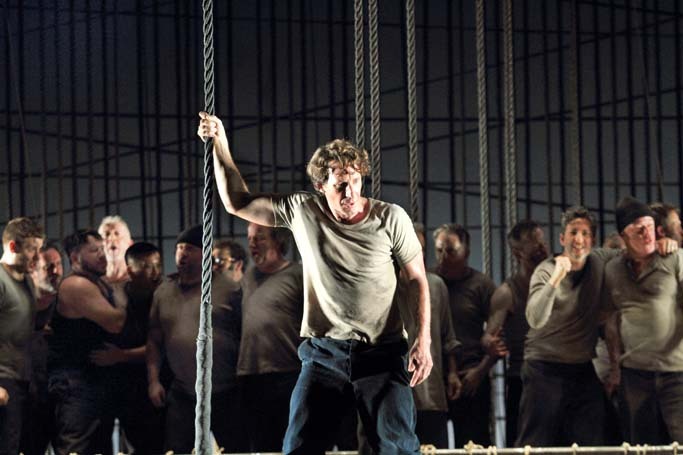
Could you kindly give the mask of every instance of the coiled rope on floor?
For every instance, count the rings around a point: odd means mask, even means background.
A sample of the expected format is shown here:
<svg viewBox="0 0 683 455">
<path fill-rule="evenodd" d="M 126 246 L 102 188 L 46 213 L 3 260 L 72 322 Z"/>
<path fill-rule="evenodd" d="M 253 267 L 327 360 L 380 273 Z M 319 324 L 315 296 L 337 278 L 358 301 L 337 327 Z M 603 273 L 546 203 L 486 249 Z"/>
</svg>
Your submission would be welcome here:
<svg viewBox="0 0 683 455">
<path fill-rule="evenodd" d="M 211 400 L 212 342 L 212 319 L 211 287 L 212 267 L 213 195 L 213 158 L 212 153 L 213 143 L 210 139 L 204 143 L 204 179 L 202 224 L 203 228 L 202 245 L 202 262 L 201 305 L 196 357 L 197 363 L 195 425 L 195 450 L 198 455 L 211 454 L 213 450 L 210 429 L 211 407 Z M 203 0 L 202 6 L 203 16 L 204 99 L 206 112 L 214 115 L 214 58 L 213 35 L 213 0 Z"/>
</svg>

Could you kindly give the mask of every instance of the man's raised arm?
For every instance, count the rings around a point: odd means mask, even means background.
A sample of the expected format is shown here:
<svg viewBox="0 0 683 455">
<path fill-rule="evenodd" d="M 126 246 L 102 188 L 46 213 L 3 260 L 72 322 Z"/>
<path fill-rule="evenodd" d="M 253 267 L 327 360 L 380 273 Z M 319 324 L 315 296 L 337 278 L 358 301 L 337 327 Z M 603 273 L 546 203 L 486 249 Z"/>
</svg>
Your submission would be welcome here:
<svg viewBox="0 0 683 455">
<path fill-rule="evenodd" d="M 226 133 L 221 120 L 217 117 L 204 112 L 199 113 L 200 120 L 197 134 L 201 139 L 212 138 L 214 146 L 213 150 L 214 172 L 218 191 L 226 211 L 248 221 L 267 226 L 273 226 L 275 222 L 271 198 L 268 194 L 251 194 L 234 161 L 230 151 Z"/>
</svg>

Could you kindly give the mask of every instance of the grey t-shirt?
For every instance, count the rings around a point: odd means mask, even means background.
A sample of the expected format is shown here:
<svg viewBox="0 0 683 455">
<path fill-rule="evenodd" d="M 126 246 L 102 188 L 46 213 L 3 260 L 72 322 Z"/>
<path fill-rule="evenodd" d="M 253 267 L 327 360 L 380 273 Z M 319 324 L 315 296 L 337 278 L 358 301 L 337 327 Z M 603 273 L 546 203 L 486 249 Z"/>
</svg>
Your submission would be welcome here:
<svg viewBox="0 0 683 455">
<path fill-rule="evenodd" d="M 196 345 L 199 326 L 201 302 L 201 286 L 197 285 L 186 289 L 179 286 L 176 275 L 163 281 L 154 293 L 149 322 L 150 329 L 160 328 L 164 339 L 162 346 L 176 382 L 184 392 L 193 395 L 195 390 L 196 370 Z M 213 364 L 212 375 L 212 392 L 218 392 L 234 385 L 238 349 L 239 331 L 239 316 L 236 308 L 239 304 L 239 286 L 219 273 L 214 273 L 212 281 Z"/>
<path fill-rule="evenodd" d="M 243 294 L 242 301 L 242 331 L 237 371 L 237 375 L 247 375 L 295 371 L 300 369 L 301 363 L 296 352 L 301 340 L 299 335 L 303 310 L 303 272 L 300 264 L 290 263 L 289 265 L 273 274 L 262 274 L 253 266 L 247 270 L 241 282 Z"/>
<path fill-rule="evenodd" d="M 550 258 L 542 262 L 536 269 L 531 279 L 527 311 L 527 317 L 532 327 L 528 332 L 524 355 L 525 360 L 538 360 L 572 364 L 588 362 L 594 357 L 601 315 L 607 308 L 601 298 L 601 291 L 604 278 L 605 264 L 612 258 L 620 254 L 617 250 L 597 249 L 590 253 L 583 268 L 577 271 L 568 273 L 556 289 L 548 283 L 555 266 L 555 258 Z M 537 315 L 546 311 L 549 306 L 551 310 L 549 318 L 541 327 L 534 328 Z"/>
<path fill-rule="evenodd" d="M 430 292 L 431 322 L 430 328 L 431 340 L 430 350 L 433 362 L 433 369 L 426 380 L 413 388 L 416 409 L 422 411 L 447 411 L 448 407 L 444 377 L 443 356 L 454 353 L 459 344 L 453 328 L 448 301 L 448 291 L 442 279 L 436 274 L 428 272 L 427 277 Z M 416 323 L 417 301 L 418 297 L 415 286 L 409 289 L 405 281 L 401 280 L 399 290 L 401 313 L 403 317 L 411 345 L 415 340 L 418 328 Z"/>
<path fill-rule="evenodd" d="M 27 274 L 22 282 L 12 278 L 2 264 L 0 264 L 0 378 L 19 380 L 30 380 L 30 375 L 26 359 L 29 354 L 30 341 L 33 333 L 36 308 L 36 297 L 32 281 Z"/>
<path fill-rule="evenodd" d="M 403 326 L 395 298 L 397 278 L 396 265 L 402 266 L 421 254 L 421 248 L 410 219 L 403 209 L 396 205 L 368 198 L 370 206 L 366 218 L 355 224 L 344 224 L 334 220 L 323 195 L 301 192 L 274 197 L 272 201 L 276 226 L 290 228 L 302 258 L 304 278 L 304 311 L 301 332 L 302 337 L 326 337 L 343 340 L 354 339 L 373 344 L 398 340 L 404 338 Z"/>
<path fill-rule="evenodd" d="M 656 254 L 639 276 L 635 276 L 628 259 L 625 255 L 608 263 L 605 274 L 605 291 L 610 302 L 621 314 L 620 334 L 624 349 L 622 357 L 622 365 L 631 368 L 653 371 L 678 372 L 683 371 L 683 318 L 681 284 L 683 280 L 683 250 L 662 258 Z"/>
<path fill-rule="evenodd" d="M 486 275 L 469 267 L 464 277 L 458 280 L 444 279 L 449 295 L 449 302 L 453 325 L 458 339 L 462 344 L 462 349 L 458 349 L 458 368 L 462 370 L 476 366 L 485 357 L 481 342 L 485 322 L 488 320 L 490 309 L 490 300 L 495 289 L 493 281 Z"/>
</svg>

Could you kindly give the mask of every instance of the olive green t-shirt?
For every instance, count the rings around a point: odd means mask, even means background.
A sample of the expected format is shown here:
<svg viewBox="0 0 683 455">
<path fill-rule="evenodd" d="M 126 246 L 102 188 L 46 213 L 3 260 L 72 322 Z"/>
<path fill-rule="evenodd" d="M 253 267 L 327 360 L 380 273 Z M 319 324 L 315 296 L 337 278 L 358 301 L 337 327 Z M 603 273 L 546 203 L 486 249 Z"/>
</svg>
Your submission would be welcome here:
<svg viewBox="0 0 683 455">
<path fill-rule="evenodd" d="M 32 281 L 27 274 L 22 282 L 13 279 L 0 263 L 0 378 L 19 380 L 29 380 L 29 374 L 26 362 L 30 340 L 34 331 L 34 322 L 36 309 L 35 292 Z"/>
<path fill-rule="evenodd" d="M 683 250 L 664 257 L 655 254 L 652 260 L 637 277 L 633 272 L 629 260 L 625 255 L 608 263 L 605 275 L 605 290 L 610 303 L 620 312 L 620 333 L 624 351 L 621 361 L 622 365 L 629 368 L 669 372 L 683 371 L 683 320 L 681 284 L 683 280 Z"/>
<path fill-rule="evenodd" d="M 271 274 L 262 274 L 253 266 L 248 269 L 241 280 L 242 292 L 242 330 L 237 371 L 237 375 L 246 375 L 298 371 L 302 365 L 296 352 L 301 340 L 299 335 L 303 310 L 303 276 L 301 264 L 291 263 L 283 269 Z"/>
<path fill-rule="evenodd" d="M 484 331 L 484 325 L 488 319 L 490 311 L 490 301 L 495 289 L 495 285 L 489 276 L 469 267 L 464 276 L 459 280 L 443 278 L 448 290 L 449 305 L 454 329 L 458 340 L 463 344 L 457 353 L 457 366 L 460 371 L 477 366 L 485 356 L 481 343 L 481 338 Z"/>
<path fill-rule="evenodd" d="M 448 299 L 448 291 L 443 281 L 436 273 L 427 272 L 427 278 L 429 286 L 431 315 L 430 324 L 431 343 L 430 350 L 433 362 L 433 368 L 426 380 L 413 388 L 413 394 L 417 411 L 447 411 L 448 407 L 444 377 L 444 357 L 455 352 L 460 343 L 456 338 L 452 323 Z M 409 287 L 405 280 L 400 280 L 399 290 L 401 311 L 411 345 L 416 338 L 418 328 L 416 319 L 418 295 L 416 287 Z"/>
<path fill-rule="evenodd" d="M 397 267 L 406 264 L 421 254 L 421 248 L 410 219 L 403 209 L 394 204 L 368 198 L 369 209 L 365 218 L 356 224 L 344 224 L 336 221 L 331 214 L 324 196 L 305 192 L 273 197 L 272 201 L 276 226 L 290 228 L 302 258 L 304 278 L 304 307 L 301 335 L 305 337 L 326 337 L 343 340 L 354 339 L 373 344 L 394 341 L 404 338 L 403 326 L 395 296 L 397 284 Z"/>
<path fill-rule="evenodd" d="M 201 285 L 186 288 L 179 286 L 176 274 L 165 279 L 154 292 L 149 323 L 150 329 L 160 329 L 163 337 L 163 350 L 173 373 L 175 383 L 186 393 L 191 395 L 195 394 L 197 336 L 199 329 L 201 302 Z M 212 389 L 214 393 L 228 388 L 234 385 L 239 341 L 239 315 L 237 310 L 240 295 L 238 284 L 218 273 L 213 273 L 211 295 L 212 310 L 213 348 Z"/>
</svg>

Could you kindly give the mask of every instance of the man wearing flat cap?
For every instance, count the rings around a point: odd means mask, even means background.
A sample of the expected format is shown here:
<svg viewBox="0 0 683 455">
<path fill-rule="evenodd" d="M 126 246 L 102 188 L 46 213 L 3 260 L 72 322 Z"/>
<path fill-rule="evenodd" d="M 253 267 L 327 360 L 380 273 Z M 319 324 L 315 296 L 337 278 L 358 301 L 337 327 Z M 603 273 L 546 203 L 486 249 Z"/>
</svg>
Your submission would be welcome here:
<svg viewBox="0 0 683 455">
<path fill-rule="evenodd" d="M 683 254 L 681 250 L 666 256 L 660 256 L 656 251 L 654 215 L 647 205 L 628 196 L 620 201 L 616 209 L 617 227 L 626 245 L 626 253 L 608 263 L 605 270 L 605 296 L 613 311 L 607 327 L 607 340 L 610 351 L 611 374 L 609 384 L 613 386 L 619 385 L 621 422 L 626 442 L 641 444 L 664 444 L 683 439 L 683 313 L 681 305 L 681 284 L 683 280 Z"/>
<path fill-rule="evenodd" d="M 195 411 L 196 349 L 201 303 L 202 227 L 197 225 L 180 233 L 176 243 L 175 260 L 177 272 L 161 283 L 154 293 L 150 314 L 146 358 L 150 399 L 156 407 L 166 406 L 166 413 L 164 450 L 171 450 L 177 453 L 191 453 L 194 443 L 194 417 Z M 211 429 L 218 443 L 227 452 L 239 452 L 243 450 L 238 444 L 241 429 L 237 424 L 236 395 L 236 365 L 238 350 L 240 319 L 239 303 L 240 299 L 239 286 L 220 273 L 213 273 L 212 282 L 213 360 L 212 379 L 212 404 Z M 160 382 L 160 368 L 165 357 L 175 378 L 167 391 Z"/>
</svg>

